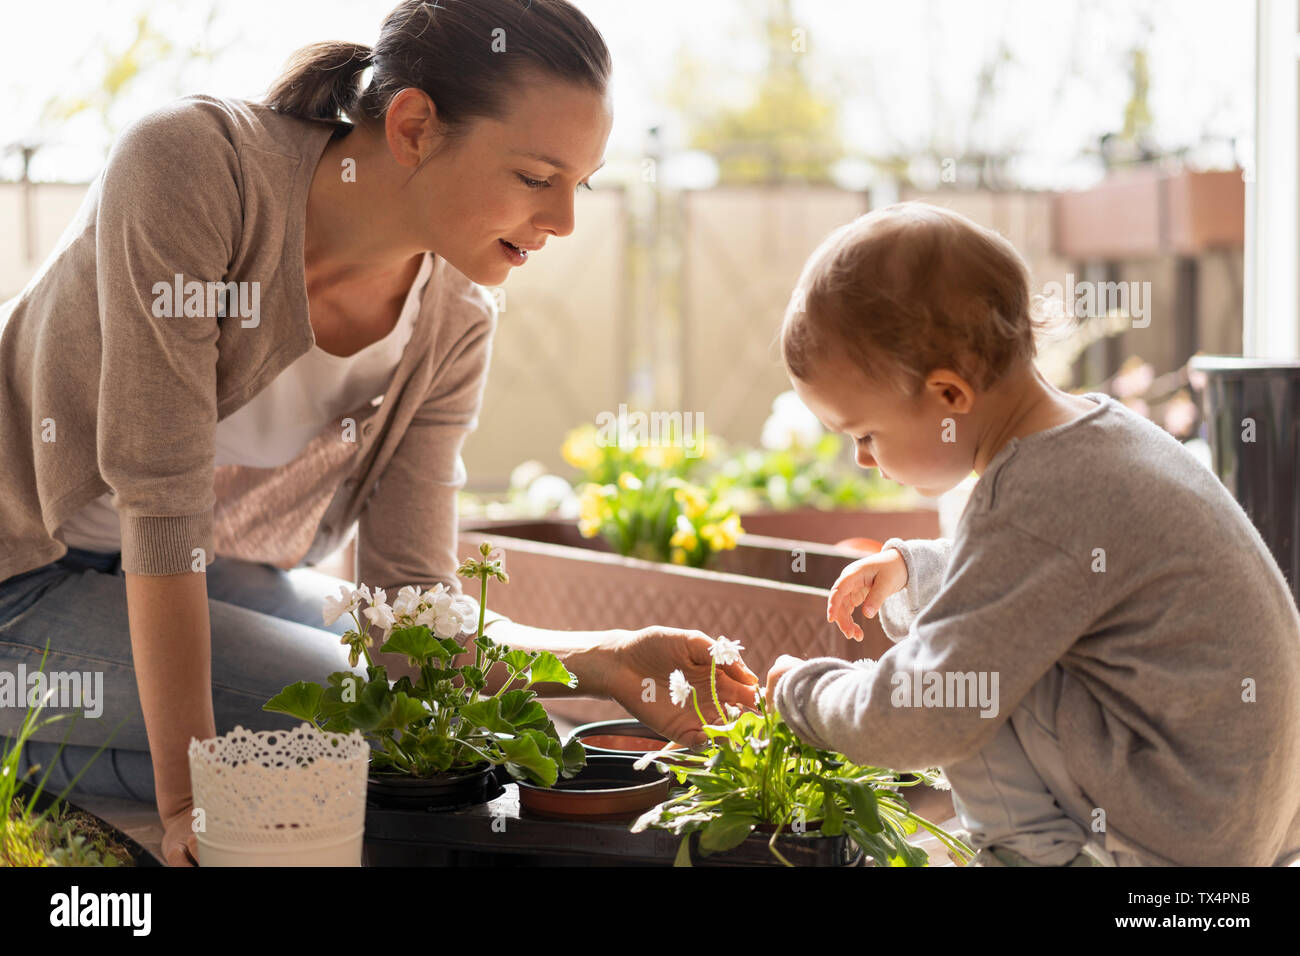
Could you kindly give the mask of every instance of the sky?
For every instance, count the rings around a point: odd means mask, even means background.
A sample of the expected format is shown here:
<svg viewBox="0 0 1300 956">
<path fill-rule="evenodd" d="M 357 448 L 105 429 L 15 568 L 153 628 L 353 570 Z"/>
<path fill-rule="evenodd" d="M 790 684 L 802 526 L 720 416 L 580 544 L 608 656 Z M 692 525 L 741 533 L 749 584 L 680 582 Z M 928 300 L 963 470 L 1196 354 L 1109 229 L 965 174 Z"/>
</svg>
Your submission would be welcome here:
<svg viewBox="0 0 1300 956">
<path fill-rule="evenodd" d="M 843 139 L 850 152 L 864 156 L 938 148 L 942 155 L 975 148 L 1018 148 L 1026 157 L 1016 170 L 1026 185 L 1084 184 L 1098 175 L 1095 162 L 1079 164 L 1078 157 L 1102 132 L 1118 129 L 1129 93 L 1128 53 L 1141 42 L 1149 52 L 1154 140 L 1166 149 L 1203 144 L 1196 155 L 1203 165 L 1219 166 L 1248 157 L 1252 130 L 1254 4 L 1248 0 L 924 0 L 905 3 L 874 0 L 793 0 L 794 18 L 805 34 L 807 74 L 841 109 Z M 212 61 L 181 64 L 175 57 L 153 66 L 113 109 L 117 126 L 189 91 L 257 99 L 295 48 L 320 39 L 348 39 L 371 44 L 393 0 L 62 0 L 58 4 L 0 0 L 0 36 L 7 37 L 0 148 L 27 138 L 46 142 L 32 166 L 33 179 L 87 181 L 100 169 L 111 134 L 89 114 L 52 128 L 37 121 L 51 97 L 84 95 L 100 85 L 104 47 L 126 48 L 140 12 L 179 49 L 217 50 Z M 683 57 L 703 63 L 708 71 L 698 95 L 708 103 L 741 105 L 751 93 L 767 54 L 755 13 L 762 0 L 576 0 L 603 33 L 613 53 L 614 122 L 606 177 L 638 169 L 648 128 L 657 125 L 672 148 L 685 147 L 686 131 L 665 95 Z M 1009 59 L 998 75 L 994 107 L 977 127 L 970 126 L 977 73 L 1003 47 Z M 17 157 L 0 156 L 0 178 L 17 178 Z"/>
</svg>

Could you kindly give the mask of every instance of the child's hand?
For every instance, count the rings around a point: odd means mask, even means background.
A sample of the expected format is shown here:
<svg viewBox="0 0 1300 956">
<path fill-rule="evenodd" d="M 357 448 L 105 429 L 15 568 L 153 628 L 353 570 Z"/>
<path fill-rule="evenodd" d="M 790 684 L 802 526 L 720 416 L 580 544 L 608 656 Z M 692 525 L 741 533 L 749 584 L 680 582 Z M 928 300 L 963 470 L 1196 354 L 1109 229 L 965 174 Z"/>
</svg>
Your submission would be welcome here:
<svg viewBox="0 0 1300 956">
<path fill-rule="evenodd" d="M 773 663 L 768 672 L 764 699 L 770 709 L 771 708 L 776 686 L 780 679 L 787 671 L 804 663 L 803 659 L 787 655 L 782 655 Z"/>
<path fill-rule="evenodd" d="M 907 567 L 900 553 L 893 547 L 856 561 L 845 568 L 832 588 L 828 602 L 827 619 L 838 626 L 846 638 L 861 642 L 864 636 L 862 631 L 853 620 L 854 611 L 861 605 L 866 618 L 873 617 L 885 599 L 906 586 L 908 579 Z"/>
</svg>

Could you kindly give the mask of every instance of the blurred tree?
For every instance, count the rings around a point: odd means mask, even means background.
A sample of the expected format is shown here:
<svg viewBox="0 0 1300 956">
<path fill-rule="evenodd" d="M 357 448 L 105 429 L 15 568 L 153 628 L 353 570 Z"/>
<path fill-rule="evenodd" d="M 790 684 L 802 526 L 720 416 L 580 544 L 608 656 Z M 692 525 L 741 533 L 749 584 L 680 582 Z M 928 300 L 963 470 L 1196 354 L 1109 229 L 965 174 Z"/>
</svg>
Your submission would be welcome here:
<svg viewBox="0 0 1300 956">
<path fill-rule="evenodd" d="M 767 54 L 767 64 L 749 102 L 741 107 L 727 107 L 700 100 L 700 91 L 709 87 L 706 67 L 687 53 L 678 54 L 678 70 L 671 84 L 668 101 L 686 119 L 689 147 L 711 153 L 719 163 L 719 180 L 725 184 L 786 181 L 829 182 L 831 164 L 844 155 L 839 127 L 839 111 L 834 100 L 814 89 L 805 71 L 805 56 L 810 38 L 793 16 L 790 0 L 768 0 L 766 13 L 758 22 Z"/>
</svg>

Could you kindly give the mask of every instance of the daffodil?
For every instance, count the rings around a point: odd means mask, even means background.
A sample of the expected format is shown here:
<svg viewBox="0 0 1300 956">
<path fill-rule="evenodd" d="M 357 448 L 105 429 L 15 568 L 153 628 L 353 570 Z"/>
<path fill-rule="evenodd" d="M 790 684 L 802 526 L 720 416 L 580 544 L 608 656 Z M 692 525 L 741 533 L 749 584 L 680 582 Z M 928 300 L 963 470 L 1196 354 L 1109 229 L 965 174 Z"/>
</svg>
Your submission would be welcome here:
<svg viewBox="0 0 1300 956">
<path fill-rule="evenodd" d="M 671 552 L 671 563 L 679 565 L 686 565 L 688 562 L 688 556 L 685 550 L 680 547 L 674 547 Z"/>
<path fill-rule="evenodd" d="M 617 482 L 619 487 L 625 490 L 633 491 L 642 489 L 642 483 L 634 474 L 625 471 L 619 474 Z"/>
<path fill-rule="evenodd" d="M 571 432 L 567 435 L 562 447 L 562 455 L 568 464 L 583 471 L 589 471 L 598 467 L 602 460 L 602 453 L 596 441 L 596 432 L 593 426 L 585 426 Z"/>
</svg>

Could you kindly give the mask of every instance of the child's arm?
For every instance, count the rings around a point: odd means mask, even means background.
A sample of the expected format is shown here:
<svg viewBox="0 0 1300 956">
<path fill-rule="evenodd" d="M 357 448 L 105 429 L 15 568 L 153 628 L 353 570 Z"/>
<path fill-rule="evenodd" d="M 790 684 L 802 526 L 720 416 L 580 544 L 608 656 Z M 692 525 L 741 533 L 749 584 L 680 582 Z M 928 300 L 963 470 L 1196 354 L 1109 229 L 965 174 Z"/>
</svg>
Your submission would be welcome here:
<svg viewBox="0 0 1300 956">
<path fill-rule="evenodd" d="M 890 640 L 896 642 L 906 637 L 916 614 L 938 594 L 948 564 L 953 544 L 951 538 L 903 540 L 891 537 L 882 547 L 882 551 L 892 548 L 900 552 L 908 571 L 906 587 L 887 598 L 879 609 L 879 621 L 883 631 Z"/>
<path fill-rule="evenodd" d="M 1006 522 L 975 519 L 978 526 L 953 550 L 942 590 L 913 620 L 907 639 L 896 644 L 876 662 L 849 662 L 835 658 L 816 658 L 792 668 L 777 682 L 772 702 L 797 735 L 816 746 L 838 750 L 856 762 L 902 770 L 946 765 L 976 752 L 987 742 L 1032 686 L 1091 627 L 1094 580 L 1079 558 Z"/>
</svg>

